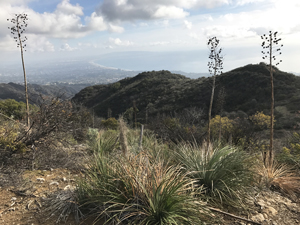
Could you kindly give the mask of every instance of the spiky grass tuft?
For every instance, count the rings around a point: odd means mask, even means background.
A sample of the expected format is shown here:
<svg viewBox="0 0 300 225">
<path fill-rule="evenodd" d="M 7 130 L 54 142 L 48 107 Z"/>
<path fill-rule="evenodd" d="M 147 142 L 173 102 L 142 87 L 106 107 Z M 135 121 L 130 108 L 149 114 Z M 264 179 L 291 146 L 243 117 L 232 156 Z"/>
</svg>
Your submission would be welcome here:
<svg viewBox="0 0 300 225">
<path fill-rule="evenodd" d="M 249 168 L 248 161 L 249 163 L 248 156 L 244 153 L 235 148 L 229 146 L 219 149 L 214 149 L 211 153 L 206 151 L 205 147 L 200 147 L 196 144 L 180 144 L 176 149 L 174 156 L 178 163 L 182 164 L 186 171 L 189 171 L 191 176 L 198 181 L 198 185 L 202 185 L 208 199 L 215 204 L 228 204 L 232 206 L 238 207 L 242 206 L 242 200 L 245 197 L 244 192 L 245 188 L 250 185 L 252 178 L 252 173 Z"/>
<path fill-rule="evenodd" d="M 104 219 L 107 224 L 188 224 L 201 224 L 201 220 L 206 211 L 204 204 L 195 197 L 201 195 L 201 188 L 196 185 L 196 181 L 188 176 L 188 173 L 182 173 L 182 168 L 179 166 L 166 167 L 164 162 L 160 160 L 153 160 L 147 153 L 143 152 L 137 155 L 130 155 L 113 160 L 113 162 L 102 156 L 96 159 L 97 165 L 94 164 L 87 173 L 87 177 L 79 185 L 78 192 L 81 199 L 82 206 L 85 210 L 89 210 L 97 220 Z"/>
<path fill-rule="evenodd" d="M 76 224 L 79 224 L 79 220 L 83 218 L 83 214 L 80 209 L 77 199 L 77 195 L 75 194 L 73 190 L 63 190 L 52 194 L 45 200 L 45 209 L 44 211 L 45 215 L 48 215 L 48 219 L 55 218 L 53 217 L 57 218 L 55 222 L 57 224 L 61 222 L 62 222 L 66 223 L 71 214 L 72 216 L 73 214 Z"/>
</svg>

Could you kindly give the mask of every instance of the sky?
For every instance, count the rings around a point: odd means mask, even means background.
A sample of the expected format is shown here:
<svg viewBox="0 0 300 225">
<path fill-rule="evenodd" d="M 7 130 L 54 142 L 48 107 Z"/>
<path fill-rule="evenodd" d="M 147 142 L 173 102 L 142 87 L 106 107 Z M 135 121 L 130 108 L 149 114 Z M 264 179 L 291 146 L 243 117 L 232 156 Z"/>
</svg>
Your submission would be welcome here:
<svg viewBox="0 0 300 225">
<path fill-rule="evenodd" d="M 0 60 L 2 65 L 11 61 L 20 62 L 20 52 L 8 28 L 12 25 L 7 19 L 13 18 L 15 14 L 24 13 L 28 15 L 28 24 L 26 32 L 22 34 L 27 36 L 25 60 L 28 64 L 58 60 L 76 60 L 85 58 L 106 66 L 134 70 L 181 70 L 187 72 L 208 73 L 207 65 L 209 52 L 207 44 L 208 38 L 216 36 L 220 40 L 220 44 L 223 49 L 224 63 L 224 72 L 249 64 L 254 64 L 264 61 L 262 57 L 261 34 L 267 34 L 271 31 L 278 31 L 278 37 L 282 39 L 282 54 L 276 58 L 283 60 L 278 69 L 289 72 L 300 72 L 299 60 L 300 50 L 300 0 L 294 0 L 0 0 Z"/>
</svg>

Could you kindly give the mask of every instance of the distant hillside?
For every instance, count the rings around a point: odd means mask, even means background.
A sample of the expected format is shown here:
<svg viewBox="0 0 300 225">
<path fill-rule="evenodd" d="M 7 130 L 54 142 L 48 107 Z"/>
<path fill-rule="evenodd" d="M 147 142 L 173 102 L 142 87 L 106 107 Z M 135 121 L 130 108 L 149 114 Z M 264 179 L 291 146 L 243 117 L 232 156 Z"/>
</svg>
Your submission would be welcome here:
<svg viewBox="0 0 300 225">
<path fill-rule="evenodd" d="M 85 88 L 75 95 L 73 100 L 81 103 L 89 108 L 93 108 L 96 114 L 102 117 L 107 117 L 107 112 L 111 110 L 112 116 L 116 117 L 128 109 L 133 106 L 134 100 L 139 111 L 138 114 L 140 121 L 144 118 L 147 110 L 149 116 L 154 116 L 160 113 L 168 113 L 179 112 L 185 108 L 196 107 L 207 110 L 211 92 L 212 77 L 204 77 L 196 79 L 187 78 L 183 75 L 173 74 L 168 71 L 153 71 L 151 72 L 144 72 L 132 78 L 127 78 L 115 83 L 103 85 L 96 85 Z M 225 73 L 217 77 L 216 81 L 217 87 L 214 102 L 214 114 L 218 113 L 216 110 L 216 104 L 220 88 L 224 87 L 226 94 L 224 110 L 228 112 L 236 111 L 240 110 L 245 112 L 249 115 L 259 111 L 263 111 L 269 114 L 270 102 L 270 82 L 268 69 L 264 63 L 247 65 Z M 276 120 L 300 110 L 300 77 L 279 70 L 274 67 L 274 73 Z"/>
<path fill-rule="evenodd" d="M 37 102 L 40 95 L 49 96 L 62 96 L 65 98 L 71 98 L 83 88 L 87 86 L 82 84 L 78 85 L 61 84 L 55 85 L 45 85 L 29 84 L 28 86 L 30 102 L 32 103 L 36 103 Z M 18 101 L 24 101 L 25 97 L 24 96 L 24 86 L 19 84 L 13 83 L 0 83 L 0 100 L 3 99 L 14 99 Z"/>
</svg>

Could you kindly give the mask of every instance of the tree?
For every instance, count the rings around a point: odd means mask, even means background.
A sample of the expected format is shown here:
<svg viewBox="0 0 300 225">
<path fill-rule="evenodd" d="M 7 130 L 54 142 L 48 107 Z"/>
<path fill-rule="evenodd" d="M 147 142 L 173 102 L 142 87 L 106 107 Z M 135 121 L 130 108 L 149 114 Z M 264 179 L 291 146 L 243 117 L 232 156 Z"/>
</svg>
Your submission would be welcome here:
<svg viewBox="0 0 300 225">
<path fill-rule="evenodd" d="M 281 48 L 284 45 L 280 45 L 281 38 L 277 38 L 277 33 L 279 32 L 275 32 L 269 31 L 269 35 L 265 34 L 261 36 L 262 42 L 262 46 L 264 50 L 262 51 L 263 57 L 261 58 L 265 59 L 269 59 L 269 70 L 270 74 L 271 90 L 271 104 L 270 133 L 270 146 L 268 151 L 264 153 L 263 160 L 264 158 L 264 164 L 267 166 L 272 166 L 274 157 L 273 137 L 274 135 L 274 97 L 273 66 L 273 61 L 277 60 L 276 56 L 281 55 Z M 279 65 L 282 60 L 281 60 L 276 63 L 276 66 Z"/>
<path fill-rule="evenodd" d="M 208 151 L 210 143 L 211 123 L 210 125 L 211 119 L 211 114 L 213 102 L 215 87 L 216 76 L 222 73 L 223 65 L 223 56 L 221 55 L 222 51 L 222 47 L 221 49 L 219 45 L 220 40 L 215 37 L 211 38 L 210 38 L 207 45 L 209 46 L 210 50 L 209 59 L 210 59 L 209 63 L 208 61 L 209 73 L 212 74 L 213 78 L 212 90 L 209 108 L 208 119 L 207 141 L 207 151 Z"/>
<path fill-rule="evenodd" d="M 23 53 L 23 51 L 27 51 L 24 49 L 26 46 L 26 44 L 23 44 L 27 41 L 27 37 L 25 35 L 24 37 L 22 36 L 25 31 L 27 26 L 27 22 L 28 18 L 27 19 L 27 14 L 15 14 L 15 17 L 11 19 L 7 19 L 7 21 L 10 21 L 13 25 L 14 26 L 10 27 L 7 28 L 11 30 L 11 34 L 13 35 L 18 47 L 20 47 L 22 63 L 23 70 L 24 76 L 25 95 L 26 105 L 26 114 L 27 124 L 28 128 L 30 126 L 29 111 L 28 92 L 27 87 L 27 83 L 25 67 Z"/>
</svg>

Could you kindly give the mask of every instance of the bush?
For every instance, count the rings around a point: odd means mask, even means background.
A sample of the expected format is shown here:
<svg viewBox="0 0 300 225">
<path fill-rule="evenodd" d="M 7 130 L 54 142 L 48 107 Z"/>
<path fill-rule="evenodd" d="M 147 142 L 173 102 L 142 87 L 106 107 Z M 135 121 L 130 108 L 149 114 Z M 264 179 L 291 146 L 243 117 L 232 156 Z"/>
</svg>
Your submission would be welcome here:
<svg viewBox="0 0 300 225">
<path fill-rule="evenodd" d="M 198 181 L 198 186 L 203 185 L 204 190 L 209 199 L 214 203 L 229 204 L 234 206 L 238 206 L 242 204 L 241 200 L 243 191 L 251 183 L 252 177 L 248 161 L 248 156 L 243 152 L 229 146 L 220 149 L 216 149 L 210 154 L 206 154 L 205 147 L 201 148 L 194 144 L 182 144 L 178 145 L 174 153 L 174 158 L 178 163 L 182 164 L 186 171 L 190 172 L 190 176 Z"/>
<path fill-rule="evenodd" d="M 219 134 L 221 128 L 221 135 L 226 136 L 224 137 L 228 138 L 230 133 L 232 133 L 233 129 L 234 121 L 230 119 L 227 117 L 221 117 L 220 115 L 216 115 L 211 121 L 211 128 L 212 136 L 215 138 L 217 138 Z"/>
<path fill-rule="evenodd" d="M 117 145 L 116 146 L 118 139 L 118 134 L 116 131 L 112 130 L 105 131 L 103 130 L 94 129 L 90 128 L 88 131 L 87 136 L 87 143 L 92 153 L 103 153 L 107 154 L 112 152 Z"/>
<path fill-rule="evenodd" d="M 133 155 L 126 158 L 121 157 L 116 159 L 112 159 L 101 154 L 96 155 L 86 174 L 86 178 L 80 182 L 77 191 L 82 208 L 82 211 L 88 212 L 96 217 L 96 220 L 104 219 L 107 223 L 142 224 L 201 224 L 204 217 L 205 209 L 204 205 L 194 197 L 201 194 L 201 188 L 196 185 L 195 180 L 189 177 L 187 173 L 182 173 L 180 166 L 165 167 L 163 162 L 159 160 L 153 160 L 145 153 L 141 153 L 137 156 Z"/>
<path fill-rule="evenodd" d="M 25 116 L 26 112 L 26 104 L 23 102 L 17 102 L 16 100 L 12 99 L 7 99 L 5 100 L 1 100 L 0 103 L 0 113 L 1 113 L 7 116 L 16 120 L 22 120 Z M 34 112 L 38 110 L 38 109 L 39 108 L 34 105 L 29 104 L 30 111 Z"/>
<path fill-rule="evenodd" d="M 114 117 L 110 117 L 112 118 L 108 118 L 107 120 L 103 120 L 102 119 L 101 124 L 104 128 L 109 129 L 115 130 L 117 129 L 119 125 L 118 126 L 118 122 Z"/>
<path fill-rule="evenodd" d="M 39 110 L 32 115 L 31 123 L 30 127 L 30 131 L 26 131 L 20 134 L 18 140 L 22 142 L 27 146 L 39 143 L 43 143 L 46 147 L 52 144 L 62 143 L 61 144 L 75 141 L 74 140 L 73 137 L 78 140 L 83 140 L 87 129 L 91 124 L 92 120 L 91 116 L 85 108 L 76 105 L 69 101 L 56 98 L 44 98 L 39 106 Z M 70 137 L 71 139 L 67 138 Z"/>
<path fill-rule="evenodd" d="M 279 162 L 285 163 L 300 168 L 300 133 L 298 132 L 294 132 L 290 140 L 290 146 L 286 147 L 284 147 L 280 153 L 276 157 Z"/>
<path fill-rule="evenodd" d="M 16 141 L 16 137 L 17 138 L 22 127 L 22 126 L 23 125 L 18 122 L 10 121 L 0 120 L 0 148 L 4 150 L 7 150 L 12 153 L 13 152 L 17 150 L 24 152 L 26 148 L 24 144 L 20 142 Z"/>
</svg>

